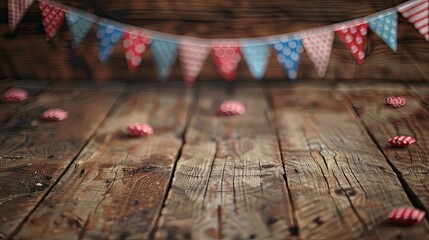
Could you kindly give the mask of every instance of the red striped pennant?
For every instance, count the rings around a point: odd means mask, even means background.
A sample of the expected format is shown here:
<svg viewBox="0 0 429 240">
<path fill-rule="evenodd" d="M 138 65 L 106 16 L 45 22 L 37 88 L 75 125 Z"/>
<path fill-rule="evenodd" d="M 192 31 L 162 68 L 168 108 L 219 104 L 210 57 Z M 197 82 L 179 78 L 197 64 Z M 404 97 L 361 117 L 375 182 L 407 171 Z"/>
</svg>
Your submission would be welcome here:
<svg viewBox="0 0 429 240">
<path fill-rule="evenodd" d="M 429 0 L 421 0 L 419 2 L 399 8 L 399 12 L 401 13 L 403 17 L 413 24 L 416 29 L 424 36 L 427 41 L 429 41 Z"/>
</svg>

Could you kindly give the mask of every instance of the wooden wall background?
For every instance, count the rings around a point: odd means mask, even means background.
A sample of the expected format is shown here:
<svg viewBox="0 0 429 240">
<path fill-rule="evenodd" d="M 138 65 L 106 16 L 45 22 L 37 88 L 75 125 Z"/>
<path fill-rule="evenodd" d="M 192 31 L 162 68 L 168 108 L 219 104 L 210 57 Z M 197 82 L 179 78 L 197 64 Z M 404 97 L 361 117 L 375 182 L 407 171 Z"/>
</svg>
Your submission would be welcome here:
<svg viewBox="0 0 429 240">
<path fill-rule="evenodd" d="M 114 0 L 57 0 L 62 3 L 92 12 L 100 16 L 130 24 L 164 32 L 209 38 L 230 37 L 253 37 L 284 33 L 320 26 L 364 16 L 396 5 L 405 1 L 397 0 L 368 0 L 354 1 L 332 0 L 295 0 L 291 1 L 277 0 L 231 0 L 213 1 L 189 0 L 185 1 L 155 0 L 130 0 L 126 1 Z M 122 45 L 118 44 L 108 63 L 103 65 L 97 61 L 98 44 L 94 28 L 78 49 L 71 49 L 69 32 L 65 22 L 52 42 L 45 42 L 39 9 L 36 3 L 30 9 L 15 34 L 9 34 L 7 26 L 7 0 L 2 0 L 0 6 L 0 78 L 20 78 L 66 80 L 92 80 L 101 82 L 110 81 L 157 81 L 150 50 L 146 52 L 142 64 L 135 73 L 128 72 Z M 411 24 L 399 16 L 398 53 L 393 53 L 374 33 L 370 32 L 366 51 L 367 57 L 364 65 L 358 65 L 343 44 L 336 38 L 327 74 L 324 79 L 319 79 L 306 53 L 303 56 L 298 77 L 300 79 L 323 81 L 366 79 L 370 80 L 429 81 L 429 45 Z M 272 50 L 270 61 L 265 80 L 286 80 L 286 76 L 277 61 Z M 220 78 L 210 56 L 198 80 L 219 80 Z M 239 66 L 237 80 L 253 80 L 243 60 Z M 169 81 L 182 81 L 179 61 L 177 61 Z"/>
</svg>

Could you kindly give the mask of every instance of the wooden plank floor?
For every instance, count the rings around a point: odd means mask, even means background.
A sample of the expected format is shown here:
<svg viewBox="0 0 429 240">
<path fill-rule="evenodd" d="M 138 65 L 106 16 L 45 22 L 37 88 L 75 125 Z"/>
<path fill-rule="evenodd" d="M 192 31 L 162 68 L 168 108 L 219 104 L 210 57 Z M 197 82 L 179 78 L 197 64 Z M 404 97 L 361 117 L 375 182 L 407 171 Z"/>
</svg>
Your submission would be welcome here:
<svg viewBox="0 0 429 240">
<path fill-rule="evenodd" d="M 0 239 L 425 239 L 429 238 L 428 218 L 413 227 L 399 227 L 386 223 L 385 218 L 392 209 L 403 206 L 413 206 L 427 211 L 429 207 L 429 84 L 375 83 L 352 83 L 322 84 L 301 82 L 268 84 L 238 83 L 232 86 L 221 83 L 202 83 L 190 90 L 177 83 L 133 85 L 103 85 L 26 81 L 1 81 L 0 92 L 18 84 L 28 89 L 32 97 L 28 102 L 21 104 L 0 103 Z M 233 117 L 215 116 L 218 104 L 225 99 L 238 99 L 248 108 L 245 115 Z M 132 139 L 125 136 L 124 126 L 135 121 L 147 122 L 154 127 L 155 134 L 145 139 Z M 38 114 L 50 107 L 65 108 L 71 115 L 65 122 L 38 122 Z M 388 139 L 399 134 L 415 136 L 418 142 L 407 148 L 392 148 L 386 144 Z M 388 95 L 401 95 L 407 97 L 408 105 L 398 109 L 387 108 L 382 101 Z"/>
</svg>

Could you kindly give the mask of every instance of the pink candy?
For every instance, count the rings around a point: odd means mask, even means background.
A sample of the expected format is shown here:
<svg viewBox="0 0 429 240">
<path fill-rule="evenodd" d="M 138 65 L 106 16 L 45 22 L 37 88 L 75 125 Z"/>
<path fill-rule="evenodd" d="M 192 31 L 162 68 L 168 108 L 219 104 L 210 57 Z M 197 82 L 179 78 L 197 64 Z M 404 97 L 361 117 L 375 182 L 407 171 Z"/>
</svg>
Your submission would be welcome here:
<svg viewBox="0 0 429 240">
<path fill-rule="evenodd" d="M 127 132 L 129 136 L 134 137 L 145 137 L 150 135 L 153 134 L 153 129 L 150 125 L 146 124 L 139 123 L 135 123 L 127 126 Z"/>
<path fill-rule="evenodd" d="M 69 112 L 58 108 L 52 108 L 54 109 L 49 109 L 41 114 L 40 117 L 42 119 L 48 121 L 61 121 L 67 119 L 69 114 L 67 113 Z"/>
<path fill-rule="evenodd" d="M 245 109 L 244 105 L 240 102 L 235 100 L 228 100 L 222 102 L 217 111 L 218 115 L 229 116 L 237 115 L 241 115 L 245 113 Z"/>
<path fill-rule="evenodd" d="M 416 142 L 416 139 L 412 138 L 414 137 L 406 136 L 397 136 L 388 140 L 389 144 L 393 145 L 394 146 L 401 147 L 408 146 Z"/>
<path fill-rule="evenodd" d="M 4 93 L 3 99 L 8 102 L 18 102 L 27 100 L 29 95 L 27 91 L 23 89 L 19 88 L 12 88 L 10 89 Z"/>
<path fill-rule="evenodd" d="M 390 96 L 385 99 L 385 104 L 393 108 L 398 108 L 403 106 L 406 105 L 407 102 L 405 98 L 404 97 L 396 96 Z"/>
</svg>

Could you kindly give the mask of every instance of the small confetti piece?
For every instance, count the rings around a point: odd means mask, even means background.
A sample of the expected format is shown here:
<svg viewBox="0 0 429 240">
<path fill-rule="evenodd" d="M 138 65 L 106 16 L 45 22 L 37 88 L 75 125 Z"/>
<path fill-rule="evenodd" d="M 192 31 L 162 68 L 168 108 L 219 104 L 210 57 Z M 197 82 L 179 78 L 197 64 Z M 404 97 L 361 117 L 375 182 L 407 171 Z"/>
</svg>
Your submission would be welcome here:
<svg viewBox="0 0 429 240">
<path fill-rule="evenodd" d="M 40 187 L 44 185 L 41 183 L 35 183 L 37 184 L 35 185 Z"/>
<path fill-rule="evenodd" d="M 58 108 L 52 108 L 54 109 L 49 109 L 43 113 L 41 114 L 40 118 L 47 121 L 61 121 L 67 119 L 69 114 L 68 111 L 63 110 Z"/>
<path fill-rule="evenodd" d="M 4 100 L 8 102 L 19 102 L 24 101 L 28 99 L 28 93 L 26 90 L 19 88 L 13 88 L 11 89 L 10 89 L 4 93 Z"/>
<path fill-rule="evenodd" d="M 153 134 L 153 129 L 150 125 L 146 124 L 139 123 L 135 123 L 127 126 L 127 131 L 130 137 L 145 137 L 150 135 Z"/>
<path fill-rule="evenodd" d="M 228 100 L 222 102 L 218 109 L 218 115 L 226 116 L 241 115 L 245 113 L 245 109 L 244 105 L 240 102 L 235 100 Z"/>
<path fill-rule="evenodd" d="M 405 98 L 404 97 L 396 96 L 390 96 L 385 99 L 385 104 L 393 108 L 398 108 L 403 106 L 407 104 L 407 102 Z"/>
<path fill-rule="evenodd" d="M 397 136 L 388 140 L 389 144 L 393 145 L 394 146 L 401 147 L 408 146 L 416 142 L 416 139 L 412 138 L 414 137 L 406 136 Z"/>
<path fill-rule="evenodd" d="M 413 225 L 423 220 L 424 216 L 425 216 L 425 212 L 418 209 L 413 208 L 409 207 L 401 207 L 403 208 L 398 208 L 393 211 L 390 213 L 388 218 L 389 222 L 393 223 L 397 225 L 402 225 L 406 226 Z"/>
</svg>

